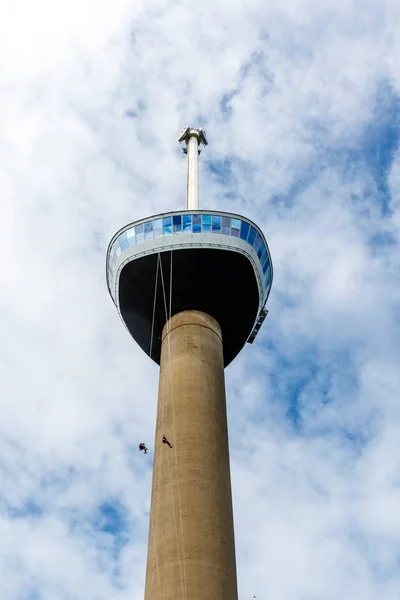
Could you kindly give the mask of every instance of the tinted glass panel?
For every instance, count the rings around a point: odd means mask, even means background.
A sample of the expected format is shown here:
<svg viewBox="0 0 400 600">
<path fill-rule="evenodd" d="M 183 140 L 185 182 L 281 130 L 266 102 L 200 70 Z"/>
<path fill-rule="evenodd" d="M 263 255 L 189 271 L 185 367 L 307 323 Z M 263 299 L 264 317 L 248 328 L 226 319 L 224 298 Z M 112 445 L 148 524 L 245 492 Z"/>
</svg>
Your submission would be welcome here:
<svg viewBox="0 0 400 600">
<path fill-rule="evenodd" d="M 172 218 L 170 217 L 166 217 L 163 219 L 163 223 L 164 235 L 170 235 L 172 232 Z"/>
<path fill-rule="evenodd" d="M 263 269 L 263 273 L 266 274 L 266 272 L 269 266 L 269 264 L 268 259 L 264 264 Z"/>
<path fill-rule="evenodd" d="M 118 245 L 116 252 L 116 256 L 119 257 L 121 254 L 121 249 Z"/>
<path fill-rule="evenodd" d="M 258 257 L 261 262 L 262 252 L 261 248 L 260 247 L 259 250 L 257 252 Z"/>
<path fill-rule="evenodd" d="M 145 240 L 153 238 L 153 225 L 152 221 L 151 221 L 144 223 L 145 236 Z"/>
<path fill-rule="evenodd" d="M 205 232 L 210 232 L 211 230 L 211 215 L 202 215 L 202 231 Z"/>
<path fill-rule="evenodd" d="M 222 233 L 226 235 L 230 235 L 231 231 L 230 232 L 231 224 L 231 218 L 229 217 L 222 217 Z"/>
<path fill-rule="evenodd" d="M 129 241 L 126 240 L 122 241 L 121 246 L 122 251 L 126 250 L 128 247 L 128 242 Z"/>
<path fill-rule="evenodd" d="M 128 239 L 132 237 L 134 237 L 135 234 L 135 230 L 133 226 L 132 228 L 131 228 L 126 232 L 127 236 Z"/>
<path fill-rule="evenodd" d="M 186 215 L 183 215 L 183 230 L 186 232 L 191 232 L 192 228 L 192 215 L 190 214 Z"/>
<path fill-rule="evenodd" d="M 131 246 L 135 245 L 136 241 L 136 237 L 135 236 L 128 239 L 128 245 Z"/>
<path fill-rule="evenodd" d="M 262 242 L 262 239 L 258 232 L 257 235 L 253 247 L 254 245 L 255 250 L 258 250 Z"/>
<path fill-rule="evenodd" d="M 178 232 L 182 231 L 182 216 L 180 215 L 174 215 L 173 218 L 173 230 L 174 232 Z"/>
<path fill-rule="evenodd" d="M 218 232 L 218 234 L 221 230 L 221 217 L 216 215 L 212 215 L 212 231 L 214 232 Z"/>
<path fill-rule="evenodd" d="M 240 238 L 245 241 L 247 240 L 248 233 L 250 228 L 250 226 L 247 222 L 243 221 L 242 221 L 240 234 Z"/>
<path fill-rule="evenodd" d="M 142 243 L 144 240 L 144 232 L 137 234 L 136 235 L 136 243 Z"/>
<path fill-rule="evenodd" d="M 136 236 L 144 231 L 143 224 L 142 224 L 135 226 L 135 234 Z"/>
<path fill-rule="evenodd" d="M 257 231 L 252 227 L 250 227 L 250 231 L 248 236 L 248 240 L 247 240 L 249 244 L 253 245 L 254 243 L 255 237 L 256 239 Z"/>
<path fill-rule="evenodd" d="M 266 250 L 265 250 L 261 257 L 260 261 L 262 265 L 263 267 L 265 263 L 266 262 L 268 261 L 268 255 Z"/>
<path fill-rule="evenodd" d="M 120 244 L 127 239 L 126 232 L 124 232 L 120 234 L 118 239 Z"/>
<path fill-rule="evenodd" d="M 195 215 L 197 214 L 193 215 L 192 214 L 193 224 L 193 231 L 194 233 L 198 233 L 201 232 L 201 215 Z"/>
<path fill-rule="evenodd" d="M 157 219 L 153 221 L 154 235 L 156 237 L 162 236 L 163 234 L 163 220 L 161 219 Z"/>
<path fill-rule="evenodd" d="M 241 225 L 241 221 L 238 219 L 231 218 L 232 235 L 239 238 L 239 234 Z"/>
</svg>

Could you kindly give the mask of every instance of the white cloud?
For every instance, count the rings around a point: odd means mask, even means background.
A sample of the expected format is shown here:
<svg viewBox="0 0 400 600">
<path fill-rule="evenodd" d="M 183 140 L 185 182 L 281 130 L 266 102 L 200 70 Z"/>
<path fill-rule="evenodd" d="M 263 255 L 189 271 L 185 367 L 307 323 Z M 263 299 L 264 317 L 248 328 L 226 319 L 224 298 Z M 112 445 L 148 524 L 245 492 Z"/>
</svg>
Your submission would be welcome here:
<svg viewBox="0 0 400 600">
<path fill-rule="evenodd" d="M 1 596 L 8 599 L 36 598 L 141 598 L 143 593 L 151 471 L 135 448 L 139 440 L 153 440 L 158 370 L 139 350 L 120 322 L 105 287 L 105 250 L 112 234 L 127 221 L 184 205 L 185 163 L 174 140 L 182 126 L 202 124 L 208 130 L 210 145 L 201 156 L 201 205 L 242 212 L 262 225 L 269 242 L 276 272 L 268 317 L 258 337 L 226 371 L 231 439 L 240 598 L 300 600 L 398 599 L 398 557 L 400 551 L 398 441 L 399 284 L 399 158 L 395 153 L 389 176 L 389 213 L 382 215 L 380 194 L 363 151 L 366 127 L 379 113 L 376 90 L 387 81 L 397 99 L 400 81 L 398 40 L 399 10 L 396 2 L 315 1 L 231 2 L 44 2 L 3 2 L 0 11 L 0 156 L 1 232 L 0 467 L 0 544 Z M 128 508 L 126 545 L 112 559 L 113 538 L 95 525 L 100 505 L 117 501 Z M 223 182 L 207 168 L 230 169 Z M 390 134 L 398 135 L 398 110 Z"/>
</svg>

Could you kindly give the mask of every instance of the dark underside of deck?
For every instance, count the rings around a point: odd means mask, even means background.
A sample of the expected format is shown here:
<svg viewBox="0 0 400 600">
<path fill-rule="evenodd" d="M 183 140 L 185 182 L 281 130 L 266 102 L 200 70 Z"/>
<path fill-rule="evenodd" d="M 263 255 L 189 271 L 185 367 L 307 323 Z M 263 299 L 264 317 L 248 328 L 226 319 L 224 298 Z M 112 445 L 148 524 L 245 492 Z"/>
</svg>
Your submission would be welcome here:
<svg viewBox="0 0 400 600">
<path fill-rule="evenodd" d="M 162 329 L 168 317 L 185 310 L 193 309 L 203 311 L 214 317 L 222 328 L 225 367 L 233 360 L 246 342 L 250 334 L 257 316 L 259 301 L 259 293 L 256 278 L 252 264 L 246 256 L 238 252 L 217 249 L 201 248 L 199 249 L 182 249 L 149 255 L 133 260 L 123 267 L 120 277 L 119 288 L 119 299 L 122 316 L 131 334 L 142 349 L 149 355 L 152 346 L 151 358 L 159 364 L 160 358 Z M 151 345 L 151 336 L 154 310 L 153 341 Z M 171 270 L 172 263 L 172 294 L 170 294 Z M 160 263 L 157 269 L 158 256 L 160 256 Z M 155 295 L 157 271 L 157 291 Z"/>
</svg>

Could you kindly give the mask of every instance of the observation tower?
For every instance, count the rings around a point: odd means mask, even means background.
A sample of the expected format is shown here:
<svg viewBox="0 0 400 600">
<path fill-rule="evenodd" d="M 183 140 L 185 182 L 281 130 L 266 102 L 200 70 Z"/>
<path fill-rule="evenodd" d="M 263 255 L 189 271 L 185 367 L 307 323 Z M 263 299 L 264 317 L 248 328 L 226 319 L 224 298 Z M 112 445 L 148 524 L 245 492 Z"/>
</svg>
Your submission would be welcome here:
<svg viewBox="0 0 400 600">
<path fill-rule="evenodd" d="M 125 326 L 144 352 L 160 366 L 145 593 L 145 600 L 237 600 L 237 585 L 224 375 L 224 367 L 230 364 L 247 342 L 253 342 L 267 313 L 266 305 L 272 282 L 272 263 L 267 243 L 260 229 L 250 220 L 237 214 L 199 209 L 198 160 L 201 145 L 207 146 L 205 131 L 186 127 L 178 137 L 188 158 L 186 210 L 159 214 L 127 224 L 113 236 L 107 251 L 107 283 L 110 295 Z M 172 447 L 161 441 L 164 435 Z"/>
</svg>

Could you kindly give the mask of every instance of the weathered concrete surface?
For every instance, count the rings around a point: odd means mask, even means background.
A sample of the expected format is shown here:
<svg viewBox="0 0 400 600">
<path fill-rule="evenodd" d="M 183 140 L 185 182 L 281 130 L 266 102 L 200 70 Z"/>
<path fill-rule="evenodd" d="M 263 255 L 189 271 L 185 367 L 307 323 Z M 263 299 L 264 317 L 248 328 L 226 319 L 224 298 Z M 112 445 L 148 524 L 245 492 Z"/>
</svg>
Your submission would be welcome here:
<svg viewBox="0 0 400 600">
<path fill-rule="evenodd" d="M 145 600 L 237 600 L 237 589 L 226 409 L 221 331 L 217 322 L 207 314 L 197 311 L 186 311 L 173 316 L 163 329 L 156 433 L 146 580 Z M 173 446 L 172 450 L 160 440 L 164 434 Z"/>
</svg>

